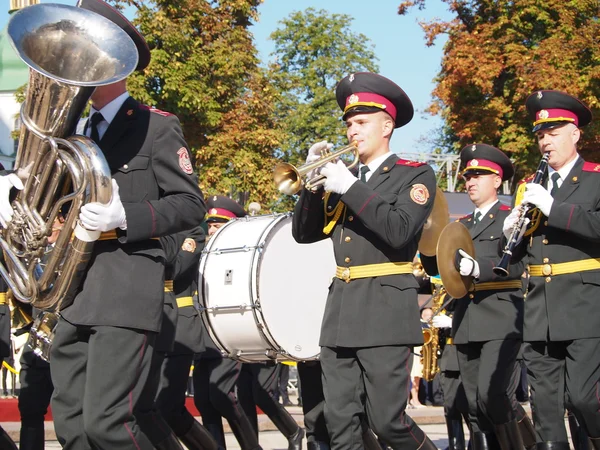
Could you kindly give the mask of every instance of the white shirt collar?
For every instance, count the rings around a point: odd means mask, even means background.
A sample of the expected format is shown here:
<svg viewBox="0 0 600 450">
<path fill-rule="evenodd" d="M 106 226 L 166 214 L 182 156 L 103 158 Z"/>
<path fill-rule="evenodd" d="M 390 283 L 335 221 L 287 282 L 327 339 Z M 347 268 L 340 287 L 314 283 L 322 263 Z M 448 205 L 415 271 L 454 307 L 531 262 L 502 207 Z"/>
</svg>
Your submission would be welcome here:
<svg viewBox="0 0 600 450">
<path fill-rule="evenodd" d="M 551 184 L 551 177 L 554 172 L 558 172 L 560 176 L 559 187 L 565 179 L 566 180 L 570 172 L 579 159 L 579 154 L 577 157 L 557 171 L 552 168 L 548 165 L 548 183 Z"/>
<path fill-rule="evenodd" d="M 474 216 L 475 217 L 479 211 L 481 214 L 481 218 L 482 220 L 485 216 L 498 201 L 497 199 L 496 201 L 488 205 L 481 209 L 475 207 Z"/>
<path fill-rule="evenodd" d="M 388 152 L 382 155 L 381 155 L 373 160 L 368 164 L 367 165 L 369 168 L 369 172 L 367 172 L 366 177 L 367 181 L 371 176 L 379 167 L 392 153 L 393 152 L 389 151 Z M 360 168 L 364 166 L 364 164 L 360 163 L 359 164 L 359 174 L 360 172 Z"/>
<path fill-rule="evenodd" d="M 129 94 L 126 90 L 125 92 L 114 99 L 98 111 L 102 114 L 104 120 L 109 124 L 111 123 L 122 106 L 129 96 Z M 90 117 L 97 111 L 93 106 L 90 109 Z"/>
</svg>

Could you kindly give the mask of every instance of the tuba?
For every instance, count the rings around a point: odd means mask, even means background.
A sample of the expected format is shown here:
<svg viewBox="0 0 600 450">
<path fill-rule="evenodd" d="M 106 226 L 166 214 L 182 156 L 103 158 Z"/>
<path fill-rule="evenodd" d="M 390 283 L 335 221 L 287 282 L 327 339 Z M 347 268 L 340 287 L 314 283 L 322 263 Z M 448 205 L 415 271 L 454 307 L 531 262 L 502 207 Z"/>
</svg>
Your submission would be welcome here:
<svg viewBox="0 0 600 450">
<path fill-rule="evenodd" d="M 30 68 L 28 88 L 20 114 L 22 124 L 14 168 L 30 173 L 12 203 L 14 217 L 0 235 L 0 243 L 5 256 L 5 263 L 0 265 L 0 273 L 11 289 L 16 299 L 42 309 L 65 306 L 72 302 L 91 255 L 93 245 L 100 233 L 87 231 L 78 224 L 79 211 L 84 204 L 91 202 L 109 203 L 112 194 L 110 170 L 103 154 L 97 145 L 85 136 L 72 135 L 94 89 L 98 86 L 112 84 L 125 78 L 137 67 L 138 55 L 135 45 L 126 32 L 112 22 L 95 13 L 71 6 L 55 4 L 36 4 L 12 14 L 7 30 L 10 42 L 18 55 Z M 53 225 L 60 213 L 64 218 L 64 225 L 50 253 L 47 249 Z"/>
</svg>

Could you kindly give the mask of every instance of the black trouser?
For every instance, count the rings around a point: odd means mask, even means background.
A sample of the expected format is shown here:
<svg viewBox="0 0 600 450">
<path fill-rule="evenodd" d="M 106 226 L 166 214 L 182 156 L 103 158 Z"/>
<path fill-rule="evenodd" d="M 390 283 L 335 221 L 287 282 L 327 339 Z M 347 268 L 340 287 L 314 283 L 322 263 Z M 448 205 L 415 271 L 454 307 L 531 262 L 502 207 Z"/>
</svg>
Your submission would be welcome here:
<svg viewBox="0 0 600 450">
<path fill-rule="evenodd" d="M 189 372 L 193 361 L 193 354 L 167 354 L 162 365 L 160 388 L 156 400 L 157 407 L 168 424 L 177 436 L 182 436 L 186 434 L 192 426 L 195 419 L 185 406 L 186 396 L 186 389 L 189 376 Z"/>
<path fill-rule="evenodd" d="M 76 326 L 61 318 L 56 328 L 51 354 L 51 373 L 55 388 L 52 400 L 52 406 L 55 428 L 58 440 L 65 449 L 84 450 L 95 448 L 116 450 L 123 449 L 149 450 L 154 448 L 137 423 L 133 413 L 133 406 L 137 404 L 150 370 L 153 345 L 156 333 L 141 330 L 104 326 Z"/>
<path fill-rule="evenodd" d="M 600 338 L 555 342 L 540 342 L 526 343 L 523 355 L 528 370 L 533 416 L 538 442 L 548 441 L 567 442 L 567 436 L 564 419 L 565 407 L 573 412 L 579 422 L 592 438 L 600 438 Z"/>
<path fill-rule="evenodd" d="M 425 440 L 425 434 L 405 412 L 410 387 L 411 355 L 411 348 L 404 346 L 384 346 L 380 347 L 360 348 L 322 347 L 320 357 L 323 375 L 323 384 L 325 399 L 325 415 L 331 439 L 331 448 L 347 450 L 362 449 L 363 445 L 361 422 L 366 409 L 369 424 L 378 437 L 394 449 L 418 449 Z"/>
<path fill-rule="evenodd" d="M 278 392 L 278 401 L 281 397 L 281 403 L 286 404 L 290 403 L 288 391 L 288 387 L 290 367 L 289 365 L 281 363 L 279 366 Z"/>
<path fill-rule="evenodd" d="M 508 396 L 509 385 L 517 355 L 521 342 L 516 340 L 496 340 L 484 342 L 475 342 L 467 344 L 457 344 L 459 366 L 462 380 L 469 407 L 469 422 L 473 432 L 479 432 L 490 433 L 494 432 L 493 425 L 501 425 L 507 423 L 516 418 L 514 406 Z"/>
<path fill-rule="evenodd" d="M 20 450 L 43 450 L 45 446 L 44 430 L 44 417 L 47 412 L 53 391 L 53 385 L 51 377 L 49 364 L 34 354 L 32 349 L 26 344 L 20 360 L 21 367 L 20 372 L 20 389 L 18 403 L 21 419 Z"/>
<path fill-rule="evenodd" d="M 299 381 L 303 387 L 302 392 L 302 406 L 304 417 L 304 423 L 308 442 L 317 441 L 328 443 L 329 437 L 325 420 L 324 411 L 325 400 L 323 390 L 321 370 L 321 365 L 319 361 L 310 361 L 306 362 L 299 362 L 297 366 Z"/>
<path fill-rule="evenodd" d="M 468 404 L 462 380 L 459 371 L 445 371 L 440 373 L 440 381 L 443 394 L 445 414 L 450 420 L 458 420 L 462 421 L 462 417 L 468 420 Z"/>
</svg>

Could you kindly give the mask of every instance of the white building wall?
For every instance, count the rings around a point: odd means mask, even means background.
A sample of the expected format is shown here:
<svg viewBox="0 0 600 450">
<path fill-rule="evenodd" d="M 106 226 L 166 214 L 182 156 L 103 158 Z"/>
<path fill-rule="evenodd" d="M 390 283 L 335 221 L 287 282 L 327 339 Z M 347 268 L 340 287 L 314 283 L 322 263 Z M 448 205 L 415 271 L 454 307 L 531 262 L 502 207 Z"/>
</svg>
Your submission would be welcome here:
<svg viewBox="0 0 600 450">
<path fill-rule="evenodd" d="M 20 128 L 16 122 L 18 120 L 18 116 L 20 109 L 20 105 L 15 99 L 13 92 L 0 92 L 0 163 L 7 169 L 12 168 L 14 160 L 15 142 L 11 135 L 16 128 Z"/>
</svg>

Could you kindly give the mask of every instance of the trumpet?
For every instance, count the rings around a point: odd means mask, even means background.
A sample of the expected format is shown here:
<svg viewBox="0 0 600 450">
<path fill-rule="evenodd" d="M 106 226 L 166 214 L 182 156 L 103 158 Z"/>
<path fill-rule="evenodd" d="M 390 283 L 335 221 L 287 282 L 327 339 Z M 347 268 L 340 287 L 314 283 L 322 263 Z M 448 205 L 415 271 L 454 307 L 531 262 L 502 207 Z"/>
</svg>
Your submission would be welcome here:
<svg viewBox="0 0 600 450">
<path fill-rule="evenodd" d="M 532 208 L 532 204 L 523 204 L 520 208 L 520 214 L 519 218 L 512 229 L 506 245 L 503 251 L 503 255 L 499 263 L 493 269 L 494 274 L 501 276 L 508 276 L 508 268 L 514 250 L 517 246 L 519 242 L 519 238 L 521 230 L 525 223 L 527 212 Z M 541 184 L 547 171 L 548 161 L 550 157 L 550 153 L 546 152 L 543 156 L 537 168 L 533 179 L 531 182 L 535 184 Z"/>
<path fill-rule="evenodd" d="M 350 144 L 337 150 L 329 152 L 324 152 L 318 160 L 311 163 L 307 163 L 297 168 L 291 164 L 282 162 L 278 163 L 274 170 L 274 179 L 279 191 L 287 195 L 293 195 L 300 191 L 304 185 L 307 189 L 312 189 L 321 186 L 324 182 L 326 178 L 325 176 L 318 174 L 304 181 L 303 178 L 313 171 L 336 159 L 345 154 L 350 153 L 354 153 L 354 158 L 351 163 L 347 166 L 350 169 L 357 165 L 359 161 L 358 143 L 354 141 Z"/>
</svg>

